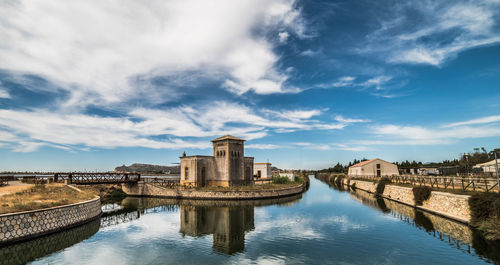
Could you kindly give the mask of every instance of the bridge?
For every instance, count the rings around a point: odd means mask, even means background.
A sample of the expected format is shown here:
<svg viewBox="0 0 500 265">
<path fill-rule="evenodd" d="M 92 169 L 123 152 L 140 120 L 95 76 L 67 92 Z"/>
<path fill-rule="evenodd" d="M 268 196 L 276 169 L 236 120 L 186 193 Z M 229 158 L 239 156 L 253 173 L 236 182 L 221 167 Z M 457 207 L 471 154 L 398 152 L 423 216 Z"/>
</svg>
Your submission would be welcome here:
<svg viewBox="0 0 500 265">
<path fill-rule="evenodd" d="M 136 183 L 141 180 L 141 175 L 138 173 L 123 173 L 108 172 L 104 173 L 54 173 L 54 181 L 56 182 L 60 180 L 66 180 L 68 184 L 84 185 L 99 184 L 106 184 L 129 183 Z"/>
</svg>

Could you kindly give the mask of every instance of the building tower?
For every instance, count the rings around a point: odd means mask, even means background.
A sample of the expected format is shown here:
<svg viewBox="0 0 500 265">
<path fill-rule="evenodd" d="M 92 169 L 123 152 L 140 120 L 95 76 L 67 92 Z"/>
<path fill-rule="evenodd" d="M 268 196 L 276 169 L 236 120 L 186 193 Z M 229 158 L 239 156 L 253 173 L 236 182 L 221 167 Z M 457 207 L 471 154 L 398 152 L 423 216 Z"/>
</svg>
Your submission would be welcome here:
<svg viewBox="0 0 500 265">
<path fill-rule="evenodd" d="M 213 140 L 212 139 L 213 147 L 213 155 L 215 159 L 215 170 L 216 182 L 221 184 L 221 186 L 231 185 L 239 185 L 245 183 L 245 169 L 244 146 L 244 140 L 230 135 L 226 135 Z"/>
</svg>

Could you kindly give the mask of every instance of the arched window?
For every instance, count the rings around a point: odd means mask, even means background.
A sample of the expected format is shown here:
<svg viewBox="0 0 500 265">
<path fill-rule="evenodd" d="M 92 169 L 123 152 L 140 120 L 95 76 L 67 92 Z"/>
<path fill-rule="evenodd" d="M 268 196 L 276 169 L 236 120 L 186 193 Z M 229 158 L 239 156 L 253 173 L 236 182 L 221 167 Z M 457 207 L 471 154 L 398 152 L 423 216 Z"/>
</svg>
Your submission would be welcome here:
<svg viewBox="0 0 500 265">
<path fill-rule="evenodd" d="M 187 167 L 185 167 L 185 180 L 188 180 L 189 170 L 189 168 Z"/>
</svg>

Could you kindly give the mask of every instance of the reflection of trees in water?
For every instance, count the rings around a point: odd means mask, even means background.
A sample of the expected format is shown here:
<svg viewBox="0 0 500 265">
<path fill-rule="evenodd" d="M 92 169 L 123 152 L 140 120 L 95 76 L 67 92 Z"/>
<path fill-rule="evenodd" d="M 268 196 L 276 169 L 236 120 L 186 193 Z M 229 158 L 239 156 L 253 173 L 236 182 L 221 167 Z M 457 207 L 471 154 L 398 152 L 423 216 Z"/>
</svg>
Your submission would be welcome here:
<svg viewBox="0 0 500 265">
<path fill-rule="evenodd" d="M 484 239 L 478 231 L 472 229 L 466 225 L 426 212 L 408 206 L 388 199 L 377 198 L 372 194 L 358 189 L 356 192 L 351 192 L 351 197 L 363 203 L 381 211 L 419 229 L 423 229 L 428 234 L 442 241 L 451 246 L 469 254 L 473 253 L 470 249 L 474 249 L 475 254 L 480 257 L 487 260 L 492 261 L 496 264 L 500 264 L 500 241 L 489 241 Z"/>
<path fill-rule="evenodd" d="M 374 198 L 376 199 L 376 203 L 378 208 L 384 213 L 389 213 L 391 210 L 388 208 L 387 207 L 385 202 L 383 198 L 378 197 Z"/>
<path fill-rule="evenodd" d="M 413 219 L 416 226 L 419 227 L 423 228 L 427 231 L 425 232 L 431 232 L 435 231 L 434 226 L 431 220 L 425 216 L 422 212 L 416 209 L 415 210 L 414 219 Z"/>
<path fill-rule="evenodd" d="M 91 237 L 93 235 L 99 230 L 100 223 L 99 218 L 86 224 L 60 232 L 41 237 L 28 241 L 0 248 L 0 264 L 24 264 L 71 246 Z"/>
</svg>

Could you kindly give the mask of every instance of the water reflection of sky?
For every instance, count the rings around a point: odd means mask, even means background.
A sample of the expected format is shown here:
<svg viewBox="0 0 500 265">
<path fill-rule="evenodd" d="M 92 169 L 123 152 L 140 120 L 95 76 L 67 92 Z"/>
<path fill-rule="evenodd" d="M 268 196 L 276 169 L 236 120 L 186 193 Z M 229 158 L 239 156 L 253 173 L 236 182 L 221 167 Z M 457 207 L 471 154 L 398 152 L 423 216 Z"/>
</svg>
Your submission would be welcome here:
<svg viewBox="0 0 500 265">
<path fill-rule="evenodd" d="M 385 214 L 350 197 L 348 192 L 340 192 L 312 178 L 310 190 L 298 201 L 275 205 L 251 207 L 219 207 L 183 206 L 171 211 L 144 214 L 138 219 L 101 229 L 92 237 L 66 249 L 34 262 L 36 264 L 211 264 L 227 263 L 232 264 L 295 264 L 299 263 L 316 264 L 476 264 L 485 263 L 481 259 L 451 246 L 435 237 L 431 236 L 424 230 L 411 226 L 389 214 Z M 242 240 L 243 249 L 238 250 L 239 242 L 233 243 L 233 249 L 226 252 L 215 244 L 215 233 L 219 236 L 225 235 L 236 240 Z M 182 228 L 187 234 L 181 233 L 182 215 L 189 214 L 185 221 L 190 225 Z M 199 232 L 205 234 L 198 236 L 188 235 Z"/>
</svg>

